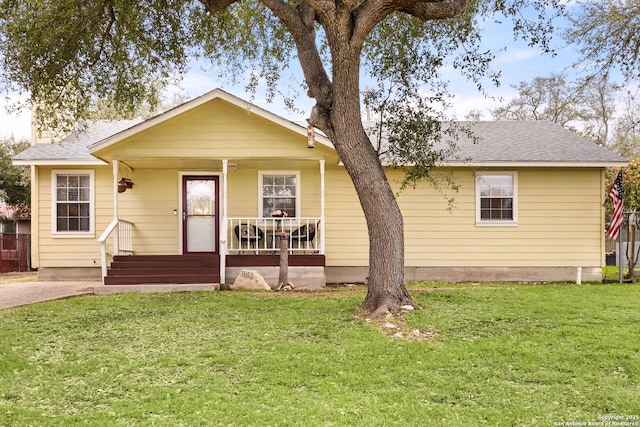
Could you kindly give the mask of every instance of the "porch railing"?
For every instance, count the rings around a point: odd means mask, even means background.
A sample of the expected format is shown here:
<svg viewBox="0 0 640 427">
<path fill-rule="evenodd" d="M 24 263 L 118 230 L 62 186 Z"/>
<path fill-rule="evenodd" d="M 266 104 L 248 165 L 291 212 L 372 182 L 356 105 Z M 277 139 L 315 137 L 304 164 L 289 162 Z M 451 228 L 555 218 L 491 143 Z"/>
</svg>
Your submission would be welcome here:
<svg viewBox="0 0 640 427">
<path fill-rule="evenodd" d="M 286 232 L 289 240 L 288 245 L 290 254 L 305 254 L 324 253 L 321 243 L 321 225 L 320 218 L 314 217 L 259 218 L 253 217 L 246 217 L 244 218 L 227 218 L 227 253 L 232 254 L 267 254 L 276 253 L 280 247 L 280 237 L 282 232 Z"/>
<path fill-rule="evenodd" d="M 112 255 L 118 255 L 120 251 L 125 252 L 133 252 L 132 235 L 132 231 L 133 223 L 125 220 L 120 219 L 118 220 L 113 220 L 98 239 L 101 247 L 101 275 L 103 283 L 107 273 L 107 257 L 108 253 L 107 246 L 107 241 L 112 232 L 114 239 Z"/>
</svg>

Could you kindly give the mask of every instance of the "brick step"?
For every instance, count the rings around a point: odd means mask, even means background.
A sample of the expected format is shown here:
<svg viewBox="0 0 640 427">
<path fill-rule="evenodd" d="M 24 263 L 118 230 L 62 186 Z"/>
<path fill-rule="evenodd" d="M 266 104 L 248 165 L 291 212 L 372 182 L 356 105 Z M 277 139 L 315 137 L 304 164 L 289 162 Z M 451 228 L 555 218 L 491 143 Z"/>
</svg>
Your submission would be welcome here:
<svg viewBox="0 0 640 427">
<path fill-rule="evenodd" d="M 164 275 L 144 275 L 140 276 L 136 275 L 120 276 L 109 276 L 105 277 L 105 285 L 126 285 L 149 284 L 182 284 L 205 283 L 219 283 L 219 274 L 203 274 L 181 275 Z"/>
</svg>

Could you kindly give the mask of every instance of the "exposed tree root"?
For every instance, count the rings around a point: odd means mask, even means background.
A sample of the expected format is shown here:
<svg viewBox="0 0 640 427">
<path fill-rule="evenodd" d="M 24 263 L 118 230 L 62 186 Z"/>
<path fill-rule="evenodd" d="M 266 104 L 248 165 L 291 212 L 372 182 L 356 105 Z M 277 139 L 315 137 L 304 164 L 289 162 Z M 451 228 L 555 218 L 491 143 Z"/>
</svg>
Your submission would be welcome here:
<svg viewBox="0 0 640 427">
<path fill-rule="evenodd" d="M 366 318 L 373 320 L 379 318 L 387 313 L 396 314 L 400 313 L 403 307 L 419 308 L 417 306 L 409 296 L 398 300 L 389 296 L 386 296 L 379 301 L 373 308 L 374 308 Z M 371 307 L 366 298 L 362 305 L 365 310 Z"/>
<path fill-rule="evenodd" d="M 357 316 L 366 322 L 375 325 L 381 332 L 390 337 L 404 339 L 411 341 L 422 341 L 426 340 L 433 341 L 437 335 L 433 329 L 423 329 L 407 326 L 404 320 L 404 316 L 414 310 L 414 306 L 410 305 L 401 305 L 397 313 L 385 312 L 374 318 L 370 317 L 373 313 L 366 315 L 366 311 Z"/>
</svg>

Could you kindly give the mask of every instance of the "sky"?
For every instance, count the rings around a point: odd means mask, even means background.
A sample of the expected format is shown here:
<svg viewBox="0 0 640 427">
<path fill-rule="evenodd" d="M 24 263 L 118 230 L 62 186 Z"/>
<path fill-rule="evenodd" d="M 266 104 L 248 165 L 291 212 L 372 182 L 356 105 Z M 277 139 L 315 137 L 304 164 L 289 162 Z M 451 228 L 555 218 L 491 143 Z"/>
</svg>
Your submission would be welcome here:
<svg viewBox="0 0 640 427">
<path fill-rule="evenodd" d="M 565 45 L 558 33 L 553 39 L 552 46 L 558 53 L 554 56 L 542 53 L 539 47 L 528 47 L 524 41 L 514 41 L 510 22 L 506 22 L 502 25 L 490 25 L 483 34 L 483 44 L 496 50 L 506 46 L 506 50 L 497 52 L 492 68 L 501 72 L 501 84 L 497 88 L 487 81 L 484 87 L 492 98 L 487 98 L 477 90 L 475 84 L 467 81 L 451 69 L 443 73 L 450 81 L 450 91 L 453 95 L 452 109 L 446 113 L 452 119 L 462 119 L 472 110 L 479 111 L 483 120 L 491 119 L 490 111 L 518 94 L 512 86 L 524 81 L 528 82 L 537 77 L 548 77 L 552 74 L 566 73 L 569 81 L 575 72 L 570 67 L 579 57 L 573 47 Z M 180 83 L 179 91 L 189 99 L 196 97 L 216 88 L 220 88 L 234 95 L 291 120 L 304 120 L 314 103 L 301 92 L 298 97 L 298 106 L 304 113 L 295 114 L 285 108 L 281 101 L 267 102 L 263 91 L 258 90 L 255 98 L 245 90 L 243 82 L 233 85 L 226 81 L 218 79 L 214 72 L 204 72 L 198 67 L 194 67 Z M 0 139 L 12 136 L 18 139 L 31 137 L 30 114 L 28 111 L 19 114 L 6 112 L 6 107 L 19 97 L 15 94 L 2 94 L 0 100 Z"/>
</svg>

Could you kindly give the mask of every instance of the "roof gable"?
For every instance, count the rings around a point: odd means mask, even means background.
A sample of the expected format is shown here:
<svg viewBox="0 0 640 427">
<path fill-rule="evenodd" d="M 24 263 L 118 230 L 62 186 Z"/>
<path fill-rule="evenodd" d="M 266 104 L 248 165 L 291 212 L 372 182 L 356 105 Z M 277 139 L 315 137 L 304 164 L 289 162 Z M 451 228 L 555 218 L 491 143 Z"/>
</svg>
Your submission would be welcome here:
<svg viewBox="0 0 640 427">
<path fill-rule="evenodd" d="M 241 109 L 245 110 L 247 114 L 254 115 L 293 132 L 302 135 L 306 137 L 307 133 L 306 127 L 300 125 L 243 100 L 218 88 L 159 115 L 140 123 L 137 125 L 106 138 L 89 146 L 89 153 L 96 154 L 103 150 L 112 146 L 125 139 L 148 130 L 154 127 L 170 121 L 186 113 L 214 100 L 221 100 Z M 328 147 L 333 149 L 333 145 L 329 139 L 322 135 L 315 135 L 315 141 Z"/>
</svg>

